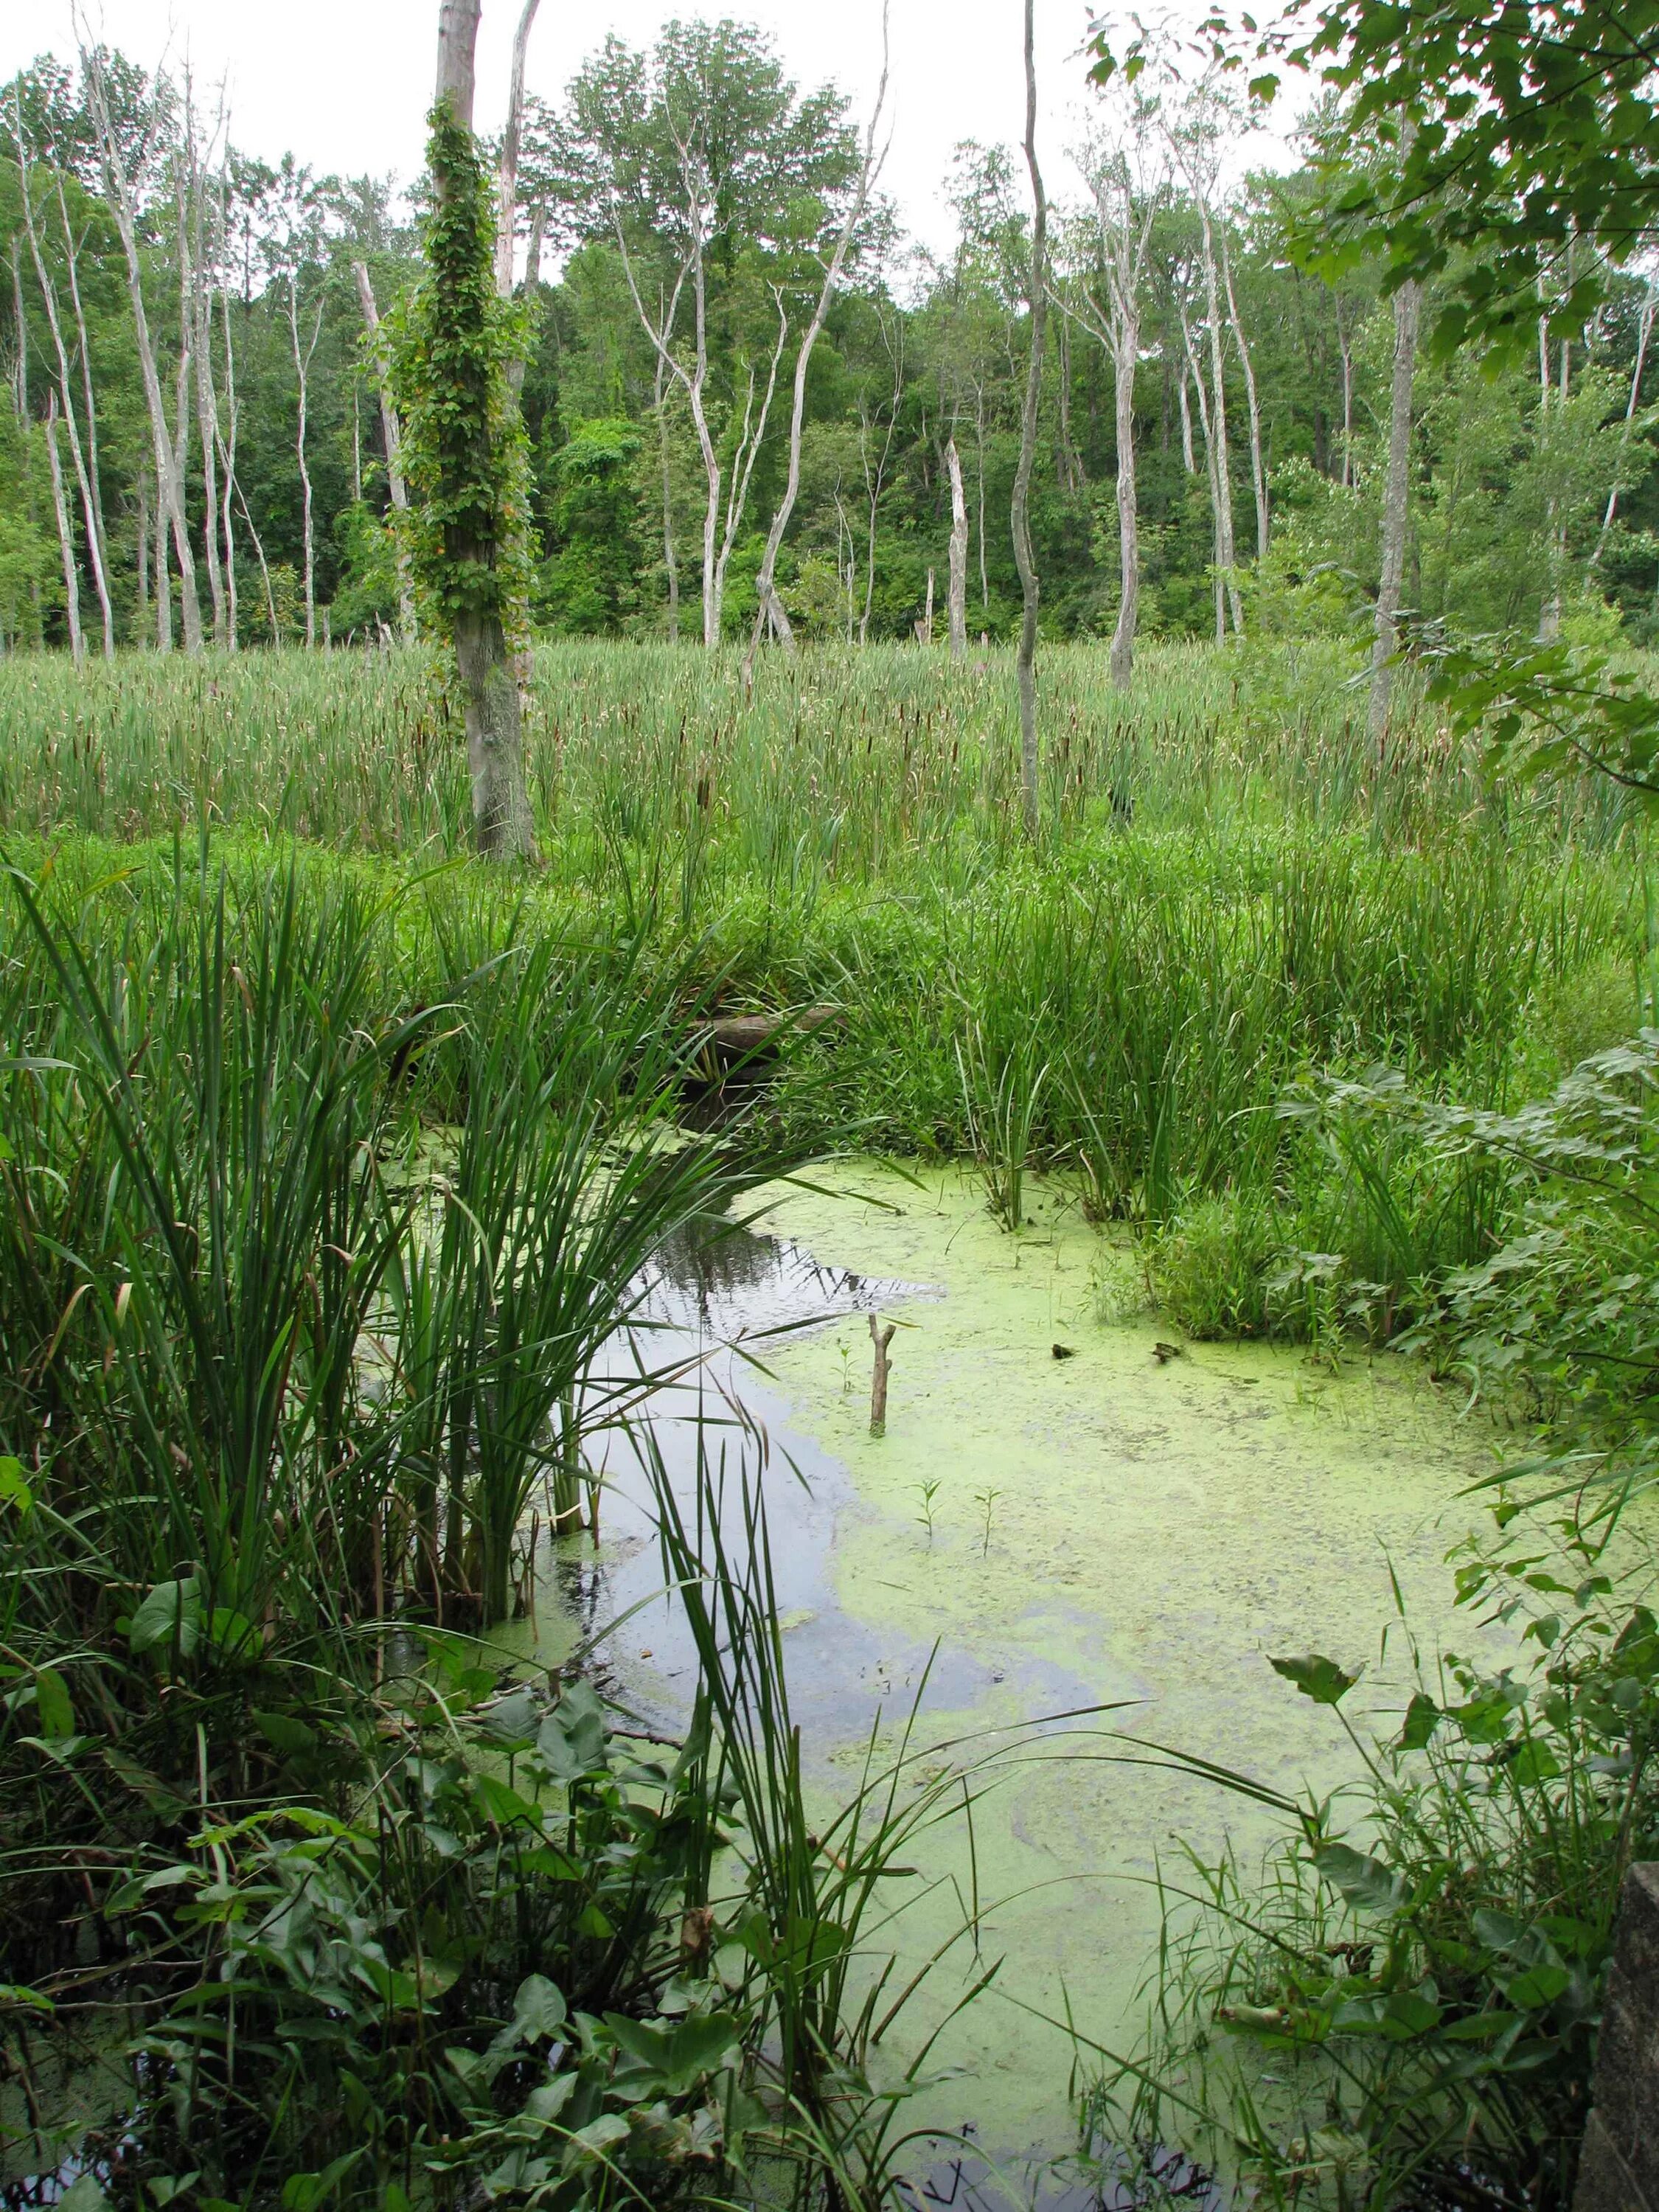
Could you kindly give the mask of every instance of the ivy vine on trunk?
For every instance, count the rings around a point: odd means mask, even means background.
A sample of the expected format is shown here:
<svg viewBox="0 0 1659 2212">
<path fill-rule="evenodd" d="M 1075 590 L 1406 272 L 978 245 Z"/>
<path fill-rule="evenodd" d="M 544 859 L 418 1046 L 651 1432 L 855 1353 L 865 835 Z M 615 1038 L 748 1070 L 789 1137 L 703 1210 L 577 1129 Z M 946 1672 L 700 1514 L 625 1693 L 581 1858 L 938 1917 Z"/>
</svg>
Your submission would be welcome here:
<svg viewBox="0 0 1659 2212">
<path fill-rule="evenodd" d="M 392 377 L 403 426 L 403 459 L 411 497 L 410 520 L 413 566 L 428 617 L 452 641 L 462 689 L 477 848 L 485 856 L 512 860 L 532 856 L 533 828 L 525 781 L 520 695 L 511 652 L 527 635 L 530 550 L 528 446 L 508 372 L 523 349 L 522 310 L 497 296 L 494 269 L 495 218 L 492 193 L 467 114 L 471 100 L 443 90 L 428 118 L 432 208 L 424 231 L 422 276 L 394 321 Z"/>
</svg>

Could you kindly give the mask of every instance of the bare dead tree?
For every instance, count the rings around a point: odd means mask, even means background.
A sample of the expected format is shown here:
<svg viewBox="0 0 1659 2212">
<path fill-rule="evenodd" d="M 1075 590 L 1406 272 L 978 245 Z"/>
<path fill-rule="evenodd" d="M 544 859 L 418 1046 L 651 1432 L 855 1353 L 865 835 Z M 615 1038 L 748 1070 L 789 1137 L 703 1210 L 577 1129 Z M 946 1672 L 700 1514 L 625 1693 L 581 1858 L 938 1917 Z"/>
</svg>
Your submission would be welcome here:
<svg viewBox="0 0 1659 2212">
<path fill-rule="evenodd" d="M 1389 448 L 1382 525 L 1381 572 L 1376 611 L 1368 721 L 1370 738 L 1380 745 L 1387 733 L 1407 540 L 1413 379 L 1420 307 L 1420 286 L 1410 279 L 1394 294 L 1395 336 L 1391 389 Z"/>
<path fill-rule="evenodd" d="M 1638 315 L 1638 339 L 1628 400 L 1623 420 L 1619 452 L 1621 465 L 1628 448 L 1634 419 L 1638 407 L 1645 364 L 1659 302 L 1659 281 L 1650 278 Z M 1616 479 L 1608 495 L 1597 540 L 1586 566 L 1592 574 L 1601 560 L 1616 513 L 1621 484 Z"/>
<path fill-rule="evenodd" d="M 197 144 L 196 123 L 189 74 L 185 77 L 184 157 L 179 166 L 179 220 L 182 235 L 187 222 L 191 241 L 188 313 L 194 367 L 198 430 L 201 444 L 204 497 L 204 543 L 214 617 L 216 642 L 227 645 L 229 616 L 225 580 L 220 560 L 219 528 L 217 404 L 212 364 L 212 289 L 218 256 L 210 251 L 205 183 L 205 155 Z"/>
<path fill-rule="evenodd" d="M 95 475 L 81 437 L 70 356 L 64 334 L 55 279 L 44 253 L 35 212 L 32 156 L 21 117 L 21 97 L 15 87 L 11 131 L 17 153 L 20 194 L 25 228 L 56 360 L 58 381 L 57 404 L 67 437 L 84 520 L 87 558 L 100 611 L 104 656 L 112 659 L 115 647 L 113 609 L 110 592 Z M 87 368 L 86 328 L 75 270 L 75 246 L 65 209 L 64 221 L 77 331 L 77 348 Z M 72 629 L 79 635 L 78 593 Z M 89 436 L 95 438 L 95 410 L 89 419 Z M 52 437 L 54 469 L 58 468 L 55 430 Z"/>
<path fill-rule="evenodd" d="M 408 492 L 402 465 L 401 427 L 389 385 L 389 363 L 370 274 L 365 263 L 359 258 L 351 264 L 368 337 L 368 355 L 379 401 L 388 487 L 396 535 L 400 629 L 406 643 L 415 638 L 416 628 L 415 598 L 409 553 L 403 520 L 409 507 Z"/>
<path fill-rule="evenodd" d="M 768 623 L 783 643 L 793 645 L 793 634 L 775 586 L 776 560 L 799 495 L 807 375 L 811 355 L 826 319 L 858 225 L 864 214 L 886 149 L 878 156 L 877 136 L 887 94 L 890 56 L 889 10 L 884 0 L 883 17 L 883 61 L 875 100 L 866 132 L 859 174 L 822 282 L 815 310 L 798 348 L 794 373 L 787 483 L 770 525 L 757 578 L 758 608 L 744 662 L 745 690 L 751 680 L 754 655 Z"/>
<path fill-rule="evenodd" d="M 1083 282 L 1067 299 L 1067 306 L 1099 340 L 1113 363 L 1120 564 L 1120 600 L 1111 646 L 1110 667 L 1114 685 L 1126 689 L 1132 679 L 1140 580 L 1133 388 L 1139 360 L 1143 289 L 1153 223 L 1166 195 L 1166 171 L 1152 104 L 1130 93 L 1113 143 L 1098 138 L 1085 153 L 1083 167 L 1093 204 L 1093 263 L 1098 283 Z"/>
<path fill-rule="evenodd" d="M 302 556 L 307 647 L 314 647 L 316 627 L 313 490 L 307 455 L 309 373 L 319 338 L 323 309 L 322 299 L 319 298 L 308 341 L 301 348 L 296 268 L 291 265 L 287 272 L 287 319 L 297 385 L 295 452 L 302 492 Z"/>
<path fill-rule="evenodd" d="M 1237 307 L 1224 223 L 1220 233 L 1220 262 L 1230 327 L 1243 375 L 1246 389 L 1253 488 L 1256 517 L 1258 559 L 1264 558 L 1269 547 L 1270 507 L 1264 460 L 1260 405 L 1250 351 Z"/>
<path fill-rule="evenodd" d="M 160 112 L 155 109 L 136 152 L 125 149 L 112 115 L 100 52 L 81 33 L 79 57 L 108 198 L 122 243 L 137 349 L 150 426 L 159 499 L 169 524 L 179 574 L 181 616 L 186 651 L 199 652 L 203 643 L 201 617 L 177 441 L 168 423 L 144 297 L 138 235 L 137 182 L 152 155 Z M 162 603 L 167 601 L 164 568 L 157 576 Z"/>
<path fill-rule="evenodd" d="M 653 411 L 658 427 L 660 465 L 663 553 L 667 586 L 667 627 L 670 639 L 678 641 L 679 635 L 678 570 L 674 533 L 671 450 L 666 410 L 666 372 L 663 354 L 657 352 L 653 376 Z"/>
<path fill-rule="evenodd" d="M 690 118 L 684 128 L 671 115 L 665 118 L 673 145 L 685 220 L 683 246 L 674 283 L 654 318 L 642 297 L 628 235 L 625 202 L 613 175 L 602 186 L 628 289 L 642 328 L 666 374 L 678 383 L 688 400 L 707 482 L 702 562 L 704 647 L 714 649 L 720 641 L 725 579 L 731 550 L 744 510 L 754 462 L 765 429 L 787 329 L 780 301 L 780 331 L 757 418 L 754 410 L 755 376 L 749 367 L 743 426 L 727 478 L 705 404 L 709 368 L 706 255 L 714 210 L 704 157 L 698 143 L 699 118 Z M 689 285 L 693 313 L 692 349 L 688 361 L 675 348 L 680 303 Z"/>
<path fill-rule="evenodd" d="M 64 604 L 73 662 L 77 669 L 85 664 L 85 643 L 80 609 L 80 583 L 72 522 L 68 504 L 58 441 L 59 417 L 58 392 L 49 388 L 46 441 L 55 520 L 58 538 L 64 586 Z"/>
<path fill-rule="evenodd" d="M 1017 664 L 1021 729 L 1021 778 L 1024 825 L 1028 840 L 1035 843 L 1039 833 L 1038 780 L 1039 759 L 1035 664 L 1040 587 L 1030 539 L 1029 514 L 1030 489 L 1036 449 L 1044 349 L 1048 280 L 1046 260 L 1047 204 L 1036 149 L 1036 86 L 1034 52 L 1034 0 L 1025 0 L 1024 46 L 1026 97 L 1024 150 L 1033 198 L 1028 289 L 1030 345 L 1022 419 L 1021 443 L 1013 489 L 1011 515 L 1015 556 L 1022 589 L 1023 613 Z"/>
<path fill-rule="evenodd" d="M 1206 406 L 1202 390 L 1205 371 L 1188 334 L 1188 353 L 1200 394 L 1209 453 L 1218 571 L 1236 634 L 1243 634 L 1243 610 L 1237 580 L 1220 305 L 1219 267 L 1214 226 L 1218 129 L 1214 100 L 1210 87 L 1197 87 L 1184 112 L 1170 118 L 1167 128 L 1170 151 L 1191 191 L 1199 217 L 1200 273 L 1203 285 L 1210 386 Z"/>
<path fill-rule="evenodd" d="M 950 651 L 952 662 L 961 662 L 965 657 L 967 643 L 966 615 L 968 520 L 963 475 L 954 433 L 946 443 L 945 458 L 951 501 L 951 528 L 949 544 L 948 604 Z"/>
<path fill-rule="evenodd" d="M 540 0 L 524 0 L 513 44 L 507 107 L 499 156 L 495 281 L 499 296 L 510 299 L 514 288 L 514 269 L 518 210 L 518 176 L 521 148 L 527 48 Z"/>
<path fill-rule="evenodd" d="M 906 332 L 902 317 L 890 322 L 878 304 L 877 313 L 884 346 L 893 368 L 894 388 L 880 452 L 873 454 L 869 409 L 861 392 L 858 399 L 860 458 L 866 490 L 866 561 L 864 599 L 858 627 L 859 645 L 866 645 L 872 612 L 877 568 L 877 534 L 880 502 L 887 484 L 887 474 L 902 398 Z"/>
</svg>

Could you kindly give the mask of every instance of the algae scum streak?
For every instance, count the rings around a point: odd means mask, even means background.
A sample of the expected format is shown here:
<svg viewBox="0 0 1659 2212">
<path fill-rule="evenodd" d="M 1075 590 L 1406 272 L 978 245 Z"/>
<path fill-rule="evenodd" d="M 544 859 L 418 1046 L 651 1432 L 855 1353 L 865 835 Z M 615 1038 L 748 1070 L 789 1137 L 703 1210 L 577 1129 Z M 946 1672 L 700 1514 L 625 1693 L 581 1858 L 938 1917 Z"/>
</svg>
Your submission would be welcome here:
<svg viewBox="0 0 1659 2212">
<path fill-rule="evenodd" d="M 973 1746 L 1009 1747 L 1001 1778 L 963 1819 L 930 1829 L 912 1878 L 895 1882 L 878 1942 L 899 1952 L 898 1982 L 943 1952 L 902 2022 L 907 2057 L 996 1960 L 990 1988 L 945 2027 L 908 2124 L 971 2130 L 987 2149 L 1018 2160 L 1063 2152 L 1070 2019 L 1084 2042 L 1121 2051 L 1133 2042 L 1160 1919 L 1158 1869 L 1179 1880 L 1182 1844 L 1252 1861 L 1278 1825 L 1240 1800 L 1122 1742 L 1121 1733 L 1238 1770 L 1288 1795 L 1351 1779 L 1355 1760 L 1331 1713 L 1291 1694 L 1267 1656 L 1319 1648 L 1365 1676 L 1380 1727 L 1405 1702 L 1408 1657 L 1390 1569 L 1417 1641 L 1430 1650 L 1448 1608 L 1444 1555 L 1468 1510 L 1456 1495 L 1483 1454 L 1417 1370 L 1397 1359 L 1352 1358 L 1338 1376 L 1267 1346 L 1176 1346 L 1134 1305 L 1127 1255 L 1090 1227 L 1066 1196 L 1041 1188 L 1030 1226 L 1012 1237 L 989 1217 L 980 1183 L 949 1170 L 912 1175 L 860 1161 L 772 1194 L 750 1228 L 670 1252 L 632 1356 L 657 1371 L 685 1354 L 682 1378 L 656 1401 L 656 1449 L 689 1502 L 701 1443 L 736 1498 L 746 1474 L 763 1492 L 791 1697 L 814 1798 L 828 1810 L 858 1785 L 877 1721 L 890 1749 L 914 1713 L 917 1788 Z M 562 1605 L 533 1632 L 548 1658 L 616 1622 L 599 1646 L 621 1702 L 671 1726 L 684 1717 L 696 1667 L 689 1632 L 662 1579 L 647 1484 L 624 1438 L 606 1455 L 600 1545 L 566 1541 L 550 1569 Z M 871 1315 L 897 1324 L 885 1436 L 870 1436 Z"/>
</svg>

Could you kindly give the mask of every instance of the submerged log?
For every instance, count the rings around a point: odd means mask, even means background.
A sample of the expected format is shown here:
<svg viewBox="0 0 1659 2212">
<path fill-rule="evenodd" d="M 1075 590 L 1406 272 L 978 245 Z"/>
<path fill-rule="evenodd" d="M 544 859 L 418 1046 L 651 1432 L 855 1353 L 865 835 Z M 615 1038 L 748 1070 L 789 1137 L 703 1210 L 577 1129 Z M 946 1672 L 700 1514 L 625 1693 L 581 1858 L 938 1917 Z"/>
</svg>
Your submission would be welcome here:
<svg viewBox="0 0 1659 2212">
<path fill-rule="evenodd" d="M 831 1005 L 814 1005 L 789 1012 L 753 1012 L 720 1018 L 708 1024 L 707 1036 L 713 1048 L 723 1060 L 737 1060 L 765 1052 L 783 1036 L 813 1032 L 839 1022 L 842 1009 Z"/>
</svg>

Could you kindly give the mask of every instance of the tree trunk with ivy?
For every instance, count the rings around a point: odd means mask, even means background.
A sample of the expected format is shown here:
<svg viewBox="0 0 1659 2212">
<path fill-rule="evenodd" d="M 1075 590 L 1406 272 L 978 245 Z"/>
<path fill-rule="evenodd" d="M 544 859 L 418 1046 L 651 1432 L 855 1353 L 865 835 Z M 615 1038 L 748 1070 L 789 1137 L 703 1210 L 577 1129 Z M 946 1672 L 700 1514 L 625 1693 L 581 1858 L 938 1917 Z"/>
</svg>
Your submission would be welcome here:
<svg viewBox="0 0 1659 2212">
<path fill-rule="evenodd" d="M 429 122 L 428 161 L 433 192 L 422 279 L 398 326 L 395 380 L 403 422 L 405 472 L 419 505 L 413 532 L 418 571 L 453 647 L 463 697 L 477 848 L 484 857 L 518 860 L 533 855 L 533 827 L 524 774 L 520 701 L 511 651 L 524 624 L 528 576 L 527 469 L 524 434 L 509 377 L 518 348 L 518 315 L 495 289 L 496 213 L 472 125 L 479 0 L 441 0 L 436 95 Z"/>
</svg>

